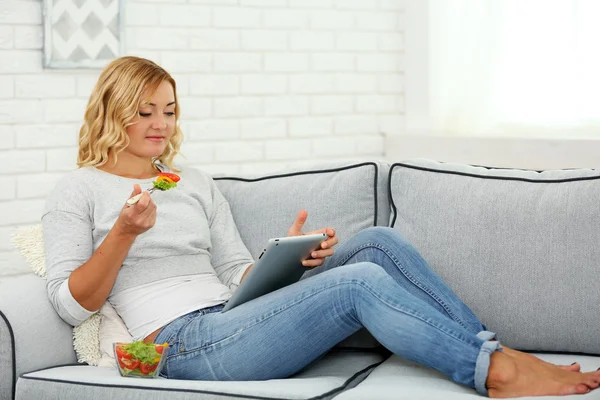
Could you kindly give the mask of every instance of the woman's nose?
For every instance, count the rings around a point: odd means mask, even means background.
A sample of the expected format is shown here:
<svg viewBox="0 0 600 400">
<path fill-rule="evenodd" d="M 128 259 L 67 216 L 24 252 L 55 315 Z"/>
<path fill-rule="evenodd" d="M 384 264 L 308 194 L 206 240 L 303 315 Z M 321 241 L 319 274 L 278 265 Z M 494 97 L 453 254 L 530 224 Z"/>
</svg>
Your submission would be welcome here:
<svg viewBox="0 0 600 400">
<path fill-rule="evenodd" d="M 165 119 L 161 116 L 157 116 L 157 118 L 155 118 L 152 125 L 153 129 L 158 129 L 156 130 L 165 129 L 167 124 L 166 123 Z"/>
</svg>

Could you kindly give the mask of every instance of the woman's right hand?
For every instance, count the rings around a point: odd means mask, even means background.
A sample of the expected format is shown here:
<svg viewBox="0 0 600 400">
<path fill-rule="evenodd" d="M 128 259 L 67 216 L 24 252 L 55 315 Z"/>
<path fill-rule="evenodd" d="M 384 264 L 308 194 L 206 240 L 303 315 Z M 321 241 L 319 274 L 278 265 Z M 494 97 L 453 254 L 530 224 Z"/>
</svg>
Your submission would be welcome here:
<svg viewBox="0 0 600 400">
<path fill-rule="evenodd" d="M 131 206 L 125 204 L 114 226 L 122 233 L 136 236 L 141 234 L 153 227 L 156 221 L 156 205 L 153 201 L 149 193 L 145 191 L 140 199 L 135 205 Z M 142 192 L 140 185 L 136 184 L 135 183 L 133 193 L 128 197 L 130 198 Z"/>
</svg>

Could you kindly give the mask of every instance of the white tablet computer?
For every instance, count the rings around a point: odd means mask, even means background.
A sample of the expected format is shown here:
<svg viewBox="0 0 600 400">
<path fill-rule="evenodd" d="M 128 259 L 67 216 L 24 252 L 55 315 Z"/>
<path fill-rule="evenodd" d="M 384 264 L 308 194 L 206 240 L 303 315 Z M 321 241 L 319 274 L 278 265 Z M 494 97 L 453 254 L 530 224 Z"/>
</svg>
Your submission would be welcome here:
<svg viewBox="0 0 600 400">
<path fill-rule="evenodd" d="M 298 281 L 307 269 L 301 262 L 311 257 L 311 252 L 319 247 L 320 243 L 327 239 L 327 234 L 317 234 L 270 239 L 255 263 L 231 298 L 221 312 L 225 312 L 239 305 L 258 297 Z"/>
</svg>

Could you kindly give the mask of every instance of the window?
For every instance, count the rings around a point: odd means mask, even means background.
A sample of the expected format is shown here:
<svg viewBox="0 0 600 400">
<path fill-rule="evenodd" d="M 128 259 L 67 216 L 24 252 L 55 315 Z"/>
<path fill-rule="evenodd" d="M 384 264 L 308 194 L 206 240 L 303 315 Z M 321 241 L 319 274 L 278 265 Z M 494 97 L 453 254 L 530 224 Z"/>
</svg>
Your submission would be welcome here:
<svg viewBox="0 0 600 400">
<path fill-rule="evenodd" d="M 449 135 L 555 137 L 565 138 L 600 137 L 600 52 L 598 48 L 600 40 L 600 3 L 596 0 L 429 0 L 429 70 L 431 107 L 430 114 L 433 130 Z"/>
</svg>

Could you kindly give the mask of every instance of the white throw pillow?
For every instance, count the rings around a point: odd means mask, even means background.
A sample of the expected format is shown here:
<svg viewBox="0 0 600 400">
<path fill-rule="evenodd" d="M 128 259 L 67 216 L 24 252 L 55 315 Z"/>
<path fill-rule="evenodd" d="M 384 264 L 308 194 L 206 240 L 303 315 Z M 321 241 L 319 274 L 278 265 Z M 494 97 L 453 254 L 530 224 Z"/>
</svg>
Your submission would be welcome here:
<svg viewBox="0 0 600 400">
<path fill-rule="evenodd" d="M 113 343 L 118 342 L 132 342 L 133 339 L 124 323 L 110 303 L 108 301 L 100 308 L 99 313 L 102 317 L 102 321 L 99 325 L 98 335 L 99 339 L 99 347 L 100 359 L 98 363 L 99 366 L 114 367 L 115 363 L 115 360 L 113 348 Z"/>
<path fill-rule="evenodd" d="M 43 230 L 41 224 L 21 227 L 16 229 L 12 236 L 12 243 L 20 252 L 20 253 L 30 265 L 34 273 L 39 276 L 44 278 L 46 277 L 45 256 L 43 237 Z"/>
<path fill-rule="evenodd" d="M 99 313 L 95 313 L 79 325 L 73 328 L 73 342 L 74 348 L 77 354 L 77 358 L 78 362 L 96 366 L 99 362 L 101 357 L 99 350 L 99 327 L 103 318 Z"/>
<path fill-rule="evenodd" d="M 84 362 L 90 365 L 97 365 L 111 367 L 115 365 L 112 343 L 122 341 L 127 342 L 134 341 L 124 323 L 111 305 L 107 301 L 99 311 L 77 326 L 73 330 L 74 347 L 79 362 Z M 31 266 L 34 273 L 42 278 L 46 278 L 46 272 L 44 242 L 42 224 L 22 227 L 16 229 L 12 236 L 12 242 Z"/>
</svg>

